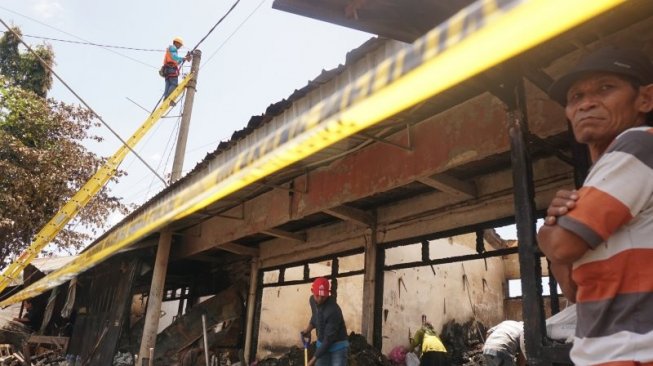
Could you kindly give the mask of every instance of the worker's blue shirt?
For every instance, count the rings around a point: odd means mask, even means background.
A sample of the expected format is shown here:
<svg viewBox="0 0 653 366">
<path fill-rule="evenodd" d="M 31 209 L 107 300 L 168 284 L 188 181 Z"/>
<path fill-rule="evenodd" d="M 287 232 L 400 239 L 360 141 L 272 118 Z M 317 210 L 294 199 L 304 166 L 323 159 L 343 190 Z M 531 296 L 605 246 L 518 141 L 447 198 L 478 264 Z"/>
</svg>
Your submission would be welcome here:
<svg viewBox="0 0 653 366">
<path fill-rule="evenodd" d="M 169 47 L 169 51 L 172 58 L 174 60 L 179 63 L 183 61 L 184 59 L 184 58 L 179 56 L 178 53 L 178 49 L 174 45 L 170 45 Z"/>
</svg>

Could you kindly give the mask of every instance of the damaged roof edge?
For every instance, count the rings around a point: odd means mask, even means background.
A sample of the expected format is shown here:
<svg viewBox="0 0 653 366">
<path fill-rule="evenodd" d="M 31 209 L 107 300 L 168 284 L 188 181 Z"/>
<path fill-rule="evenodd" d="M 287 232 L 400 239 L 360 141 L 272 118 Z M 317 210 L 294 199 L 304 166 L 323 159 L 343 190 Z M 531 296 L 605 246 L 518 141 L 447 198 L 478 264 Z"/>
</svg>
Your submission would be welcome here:
<svg viewBox="0 0 653 366">
<path fill-rule="evenodd" d="M 268 106 L 264 114 L 252 116 L 244 128 L 233 133 L 230 140 L 220 142 L 215 150 L 207 154 L 203 160 L 198 163 L 183 177 L 158 193 L 97 238 L 81 252 L 87 251 L 105 238 L 112 232 L 130 221 L 136 216 L 175 189 L 192 182 L 194 176 L 200 171 L 210 165 L 220 163 L 236 156 L 244 149 L 249 147 L 250 143 L 247 138 L 259 131 L 265 126 L 267 130 L 276 128 L 274 123 L 270 124 L 275 118 L 281 115 L 295 103 L 305 97 L 311 92 L 331 81 L 350 68 L 369 53 L 379 48 L 389 40 L 382 38 L 375 37 L 368 40 L 358 47 L 348 52 L 345 58 L 345 65 L 341 64 L 330 70 L 324 70 L 315 78 L 307 83 L 304 87 L 297 89 L 287 98 Z"/>
</svg>

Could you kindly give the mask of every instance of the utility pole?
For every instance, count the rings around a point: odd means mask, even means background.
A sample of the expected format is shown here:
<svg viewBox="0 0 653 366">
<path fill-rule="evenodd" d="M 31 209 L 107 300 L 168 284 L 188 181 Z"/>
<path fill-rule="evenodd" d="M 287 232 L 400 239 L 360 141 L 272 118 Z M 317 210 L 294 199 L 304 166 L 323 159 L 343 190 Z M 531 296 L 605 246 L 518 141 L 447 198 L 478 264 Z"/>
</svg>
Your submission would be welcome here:
<svg viewBox="0 0 653 366">
<path fill-rule="evenodd" d="M 194 50 L 191 67 L 191 72 L 194 75 L 187 85 L 185 99 L 180 127 L 172 169 L 170 183 L 173 183 L 181 177 L 189 129 L 189 128 L 196 89 L 197 79 L 201 57 L 201 50 Z"/>
<path fill-rule="evenodd" d="M 165 280 L 172 241 L 172 231 L 168 228 L 164 228 L 160 233 L 152 279 L 145 318 L 145 322 L 140 347 L 139 355 L 140 365 L 153 364 L 154 351 L 155 346 L 163 296 L 165 288 Z M 181 177 L 186 144 L 194 99 L 201 56 L 201 50 L 194 50 L 191 68 L 193 75 L 187 86 L 179 134 L 170 181 L 171 185 Z"/>
</svg>

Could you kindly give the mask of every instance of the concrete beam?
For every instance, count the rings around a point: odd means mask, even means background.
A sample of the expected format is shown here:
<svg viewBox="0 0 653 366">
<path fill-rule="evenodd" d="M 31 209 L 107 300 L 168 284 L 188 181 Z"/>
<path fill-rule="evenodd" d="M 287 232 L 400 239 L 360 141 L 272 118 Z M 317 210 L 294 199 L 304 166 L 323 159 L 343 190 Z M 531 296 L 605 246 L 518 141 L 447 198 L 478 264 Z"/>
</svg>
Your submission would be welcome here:
<svg viewBox="0 0 653 366">
<path fill-rule="evenodd" d="M 340 219 L 345 221 L 349 221 L 364 227 L 373 227 L 375 224 L 375 220 L 374 216 L 362 210 L 343 205 L 324 210 L 323 212 Z"/>
<path fill-rule="evenodd" d="M 248 256 L 253 257 L 257 257 L 259 254 L 259 248 L 250 247 L 234 243 L 224 243 L 216 246 L 216 249 L 218 249 L 233 253 L 235 254 Z"/>
<path fill-rule="evenodd" d="M 477 191 L 474 184 L 460 180 L 452 176 L 445 174 L 438 174 L 430 176 L 416 179 L 421 183 L 422 183 L 438 190 L 455 196 L 459 196 L 470 199 L 476 197 Z"/>
<path fill-rule="evenodd" d="M 241 213 L 243 220 L 237 221 L 215 217 L 200 223 L 202 236 L 224 243 L 231 242 L 247 236 L 266 231 L 292 221 L 354 201 L 408 184 L 422 178 L 445 172 L 449 169 L 509 151 L 504 105 L 489 94 L 484 94 L 434 116 L 412 127 L 413 137 L 413 152 L 401 151 L 385 144 L 373 144 L 328 165 L 294 179 L 292 186 L 300 193 L 290 193 L 280 190 L 272 190 L 245 202 Z M 546 113 L 544 117 L 529 114 L 531 131 L 543 138 L 566 131 L 566 122 L 561 108 L 546 98 L 539 90 L 535 90 L 529 100 L 529 111 Z M 399 144 L 407 142 L 407 131 L 402 131 L 387 138 Z M 199 253 L 200 248 L 185 251 L 189 253 Z"/>
<path fill-rule="evenodd" d="M 218 249 L 230 252 L 235 254 L 256 257 L 259 253 L 259 249 L 229 242 L 224 243 L 220 243 L 215 239 L 205 236 L 186 236 L 181 239 L 181 244 L 174 247 L 171 252 L 171 261 L 187 258 L 194 260 L 205 261 L 210 262 L 214 261 L 211 256 L 198 254 L 208 250 Z"/>
<path fill-rule="evenodd" d="M 220 263 L 224 262 L 220 258 L 208 255 L 194 255 L 190 257 L 187 258 L 194 261 L 206 262 L 211 263 Z"/>
<path fill-rule="evenodd" d="M 261 233 L 279 238 L 286 239 L 303 243 L 306 242 L 306 235 L 302 233 L 295 233 L 282 230 L 278 229 L 269 229 L 265 230 L 262 230 Z"/>
<path fill-rule="evenodd" d="M 377 208 L 377 243 L 382 244 L 448 230 L 512 216 L 514 212 L 511 170 L 505 170 L 477 178 L 479 196 L 472 204 L 466 203 L 466 199 L 452 196 L 442 192 L 435 192 L 393 203 Z M 298 245 L 282 240 L 272 240 L 260 244 L 261 267 L 266 268 L 320 257 L 351 250 L 364 248 L 367 241 L 365 237 L 371 233 L 370 229 L 362 228 L 349 222 L 339 223 L 307 230 L 307 244 Z M 534 162 L 534 171 L 536 186 L 536 204 L 539 209 L 545 209 L 558 189 L 573 187 L 573 173 L 569 166 L 554 158 Z"/>
</svg>

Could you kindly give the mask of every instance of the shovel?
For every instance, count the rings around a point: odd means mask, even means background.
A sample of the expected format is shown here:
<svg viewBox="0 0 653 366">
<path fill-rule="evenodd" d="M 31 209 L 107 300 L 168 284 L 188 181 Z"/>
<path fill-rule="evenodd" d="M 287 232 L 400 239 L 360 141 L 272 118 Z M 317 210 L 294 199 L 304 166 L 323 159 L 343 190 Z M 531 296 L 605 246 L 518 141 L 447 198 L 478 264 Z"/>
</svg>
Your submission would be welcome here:
<svg viewBox="0 0 653 366">
<path fill-rule="evenodd" d="M 307 336 L 303 336 L 305 335 L 301 332 L 300 331 L 300 335 L 304 348 L 304 366 L 307 366 L 308 364 L 308 348 L 310 344 L 310 338 L 311 340 L 310 334 Z"/>
</svg>

